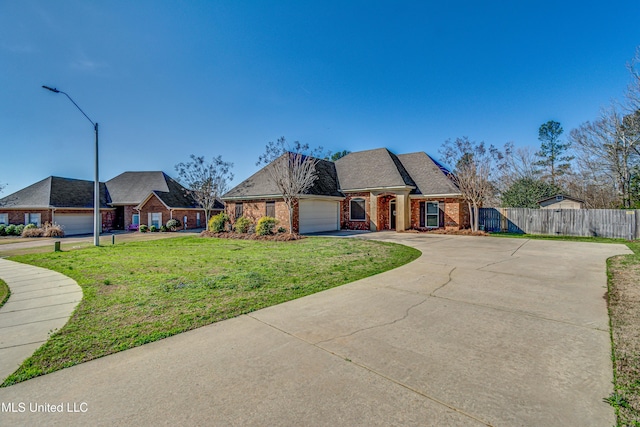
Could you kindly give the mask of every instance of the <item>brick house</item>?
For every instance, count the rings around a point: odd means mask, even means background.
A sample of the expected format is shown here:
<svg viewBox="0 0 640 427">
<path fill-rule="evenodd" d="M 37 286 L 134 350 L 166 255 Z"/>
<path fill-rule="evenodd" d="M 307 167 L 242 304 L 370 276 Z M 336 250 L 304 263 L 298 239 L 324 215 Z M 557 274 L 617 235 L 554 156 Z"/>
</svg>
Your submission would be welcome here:
<svg viewBox="0 0 640 427">
<path fill-rule="evenodd" d="M 188 228 L 204 228 L 206 224 L 203 211 L 181 185 L 163 172 L 126 172 L 100 185 L 100 210 L 102 222 L 102 231 L 136 229 L 139 224 L 155 225 L 159 227 L 172 218 L 177 219 Z M 11 224 L 24 224 L 33 223 L 39 226 L 46 222 L 61 224 L 67 235 L 93 233 L 93 181 L 72 179 L 52 176 L 0 199 L 0 223 Z M 213 214 L 222 211 L 223 205 L 219 201 Z"/>
<path fill-rule="evenodd" d="M 316 168 L 318 178 L 311 189 L 300 197 L 298 205 L 294 209 L 293 231 L 304 233 L 338 230 L 382 230 L 433 229 L 437 228 L 458 229 L 469 227 L 469 215 L 467 205 L 457 187 L 449 177 L 449 171 L 424 152 L 396 155 L 385 148 L 349 153 L 335 162 L 320 160 Z M 253 220 L 266 215 L 276 217 L 281 227 L 288 228 L 288 210 L 264 168 L 222 196 L 228 214 L 233 221 L 240 216 L 248 216 Z"/>
</svg>

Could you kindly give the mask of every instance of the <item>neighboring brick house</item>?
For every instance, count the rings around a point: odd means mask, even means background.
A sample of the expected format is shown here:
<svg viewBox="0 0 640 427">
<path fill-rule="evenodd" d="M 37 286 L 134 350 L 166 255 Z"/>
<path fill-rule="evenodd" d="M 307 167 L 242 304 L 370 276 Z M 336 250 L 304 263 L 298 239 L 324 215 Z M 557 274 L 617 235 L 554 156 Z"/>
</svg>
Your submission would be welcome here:
<svg viewBox="0 0 640 427">
<path fill-rule="evenodd" d="M 469 213 L 460 191 L 449 177 L 449 172 L 424 152 L 396 155 L 384 148 L 348 154 L 335 162 L 320 160 L 317 167 L 318 179 L 312 188 L 300 197 L 299 205 L 294 208 L 294 230 L 303 233 L 336 230 L 383 230 L 432 229 L 436 228 L 459 229 L 469 227 Z M 283 202 L 264 168 L 221 197 L 232 220 L 242 215 L 255 219 L 267 214 L 267 203 L 276 207 L 276 216 L 280 225 L 288 229 L 288 214 Z"/>
<path fill-rule="evenodd" d="M 175 218 L 186 224 L 186 228 L 204 228 L 206 224 L 203 211 L 181 185 L 163 172 L 126 172 L 100 185 L 100 208 L 102 223 L 102 231 L 135 229 L 140 224 L 163 226 L 170 218 Z M 0 223 L 15 224 L 33 223 L 40 225 L 46 222 L 56 223 L 62 225 L 67 235 L 82 234 L 89 234 L 93 232 L 93 181 L 80 180 L 57 177 L 49 177 L 41 181 L 0 199 Z M 217 202 L 214 214 L 223 210 L 222 202 Z"/>
<path fill-rule="evenodd" d="M 110 199 L 110 206 L 115 207 L 115 215 L 112 227 L 116 229 L 130 229 L 142 224 L 159 226 L 165 224 L 170 218 L 178 219 L 187 229 L 200 228 L 206 228 L 206 220 L 203 210 L 183 186 L 163 172 L 154 171 L 152 172 L 125 172 L 106 182 L 106 186 Z M 222 202 L 217 201 L 210 215 L 217 214 L 224 209 Z"/>
</svg>

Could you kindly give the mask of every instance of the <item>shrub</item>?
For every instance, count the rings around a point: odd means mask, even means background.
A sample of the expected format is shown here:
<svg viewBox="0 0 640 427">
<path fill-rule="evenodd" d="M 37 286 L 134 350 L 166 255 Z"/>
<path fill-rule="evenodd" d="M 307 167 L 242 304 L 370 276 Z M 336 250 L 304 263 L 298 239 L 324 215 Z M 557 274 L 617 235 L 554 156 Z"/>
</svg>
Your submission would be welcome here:
<svg viewBox="0 0 640 427">
<path fill-rule="evenodd" d="M 33 225 L 33 227 L 25 226 L 21 234 L 22 237 L 41 237 L 44 235 L 44 231 L 42 228 L 38 228 L 34 225 L 33 224 L 29 224 L 29 225 Z"/>
<path fill-rule="evenodd" d="M 16 228 L 14 233 L 16 236 L 20 236 L 25 227 L 25 225 L 21 224 L 17 225 L 16 224 Z"/>
<path fill-rule="evenodd" d="M 212 217 L 209 221 L 209 231 L 218 233 L 225 231 L 225 225 L 229 222 L 229 218 L 227 214 L 223 212 Z"/>
<path fill-rule="evenodd" d="M 65 234 L 63 229 L 61 225 L 56 224 L 52 224 L 48 222 L 44 224 L 44 237 L 64 237 Z"/>
<path fill-rule="evenodd" d="M 6 236 L 6 225 L 4 224 L 0 224 L 0 236 Z"/>
<path fill-rule="evenodd" d="M 241 233 L 247 233 L 247 232 L 252 224 L 250 219 L 246 217 L 242 216 L 237 219 L 236 220 L 234 226 L 236 232 Z"/>
<path fill-rule="evenodd" d="M 168 228 L 164 225 L 163 224 L 160 228 L 160 231 L 163 232 L 167 232 L 168 230 Z"/>
<path fill-rule="evenodd" d="M 149 231 L 149 227 L 148 226 L 144 224 L 140 224 L 139 227 L 139 231 L 143 233 L 145 233 Z"/>
<path fill-rule="evenodd" d="M 181 226 L 181 222 L 179 220 L 175 219 L 171 219 L 166 223 L 166 227 L 168 230 L 175 231 Z"/>
<path fill-rule="evenodd" d="M 30 223 L 25 226 L 23 231 L 25 230 L 34 229 L 38 227 L 35 224 L 31 223 Z"/>
<path fill-rule="evenodd" d="M 6 234 L 6 235 L 11 236 L 16 234 L 16 226 L 12 224 L 8 225 L 5 230 Z"/>
<path fill-rule="evenodd" d="M 159 231 L 157 227 L 155 225 L 151 225 L 149 228 L 150 233 L 151 232 L 155 232 Z"/>
<path fill-rule="evenodd" d="M 283 227 L 279 227 L 277 231 L 279 233 L 285 233 L 286 231 L 287 230 Z"/>
<path fill-rule="evenodd" d="M 265 216 L 265 217 L 260 218 L 256 226 L 256 235 L 268 235 L 273 234 L 273 231 L 278 221 L 274 218 Z"/>
</svg>

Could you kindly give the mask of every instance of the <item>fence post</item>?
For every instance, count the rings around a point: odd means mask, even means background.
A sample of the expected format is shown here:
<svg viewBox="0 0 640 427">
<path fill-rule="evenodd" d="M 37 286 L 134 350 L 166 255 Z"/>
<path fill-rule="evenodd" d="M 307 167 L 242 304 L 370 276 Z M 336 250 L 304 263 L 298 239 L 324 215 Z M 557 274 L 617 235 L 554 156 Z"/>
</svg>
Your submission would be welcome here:
<svg viewBox="0 0 640 427">
<path fill-rule="evenodd" d="M 508 223 L 506 215 L 507 215 L 507 209 L 505 208 L 500 208 L 500 224 L 501 232 L 507 232 L 508 230 Z"/>
</svg>

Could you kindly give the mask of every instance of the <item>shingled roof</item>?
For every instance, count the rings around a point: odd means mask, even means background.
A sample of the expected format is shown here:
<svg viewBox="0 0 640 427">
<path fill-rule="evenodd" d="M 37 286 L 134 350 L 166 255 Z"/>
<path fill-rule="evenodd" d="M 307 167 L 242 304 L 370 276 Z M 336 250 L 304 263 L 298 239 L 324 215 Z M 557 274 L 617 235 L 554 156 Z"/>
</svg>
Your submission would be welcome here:
<svg viewBox="0 0 640 427">
<path fill-rule="evenodd" d="M 0 200 L 0 207 L 12 209 L 47 208 L 93 208 L 94 186 L 94 181 L 81 180 L 51 176 L 5 197 Z M 110 201 L 109 196 L 104 183 L 100 183 L 100 204 L 101 208 L 107 208 Z"/>
<path fill-rule="evenodd" d="M 361 189 L 404 187 L 415 187 L 415 183 L 410 175 L 407 171 L 398 157 L 385 148 L 370 150 L 351 153 L 341 158 L 334 163 L 338 174 L 341 190 L 347 191 Z"/>
<path fill-rule="evenodd" d="M 271 179 L 266 167 L 261 169 L 225 194 L 222 199 L 249 199 L 254 198 L 277 197 L 281 193 Z M 333 162 L 319 159 L 316 165 L 316 170 L 318 177 L 311 188 L 304 194 L 308 195 L 329 196 L 343 197 L 343 195 L 339 190 L 338 180 L 335 166 Z M 277 159 L 278 162 L 286 161 L 286 154 Z"/>
<path fill-rule="evenodd" d="M 459 189 L 449 177 L 449 171 L 443 166 L 424 152 L 397 155 L 384 148 L 351 153 L 333 162 L 322 160 L 317 164 L 318 179 L 311 190 L 306 194 L 339 196 L 344 197 L 344 192 L 362 190 L 366 191 L 383 189 L 400 188 L 411 189 L 411 194 L 428 196 L 449 195 L 460 195 Z M 264 167 L 224 195 L 221 199 L 244 199 L 278 197 L 280 193 Z"/>
<path fill-rule="evenodd" d="M 397 157 L 402 163 L 407 171 L 413 179 L 416 185 L 416 189 L 412 191 L 412 194 L 416 194 L 432 196 L 439 195 L 460 195 L 460 190 L 449 177 L 450 172 L 447 169 L 424 152 L 417 152 L 415 153 L 398 155 Z"/>
</svg>

